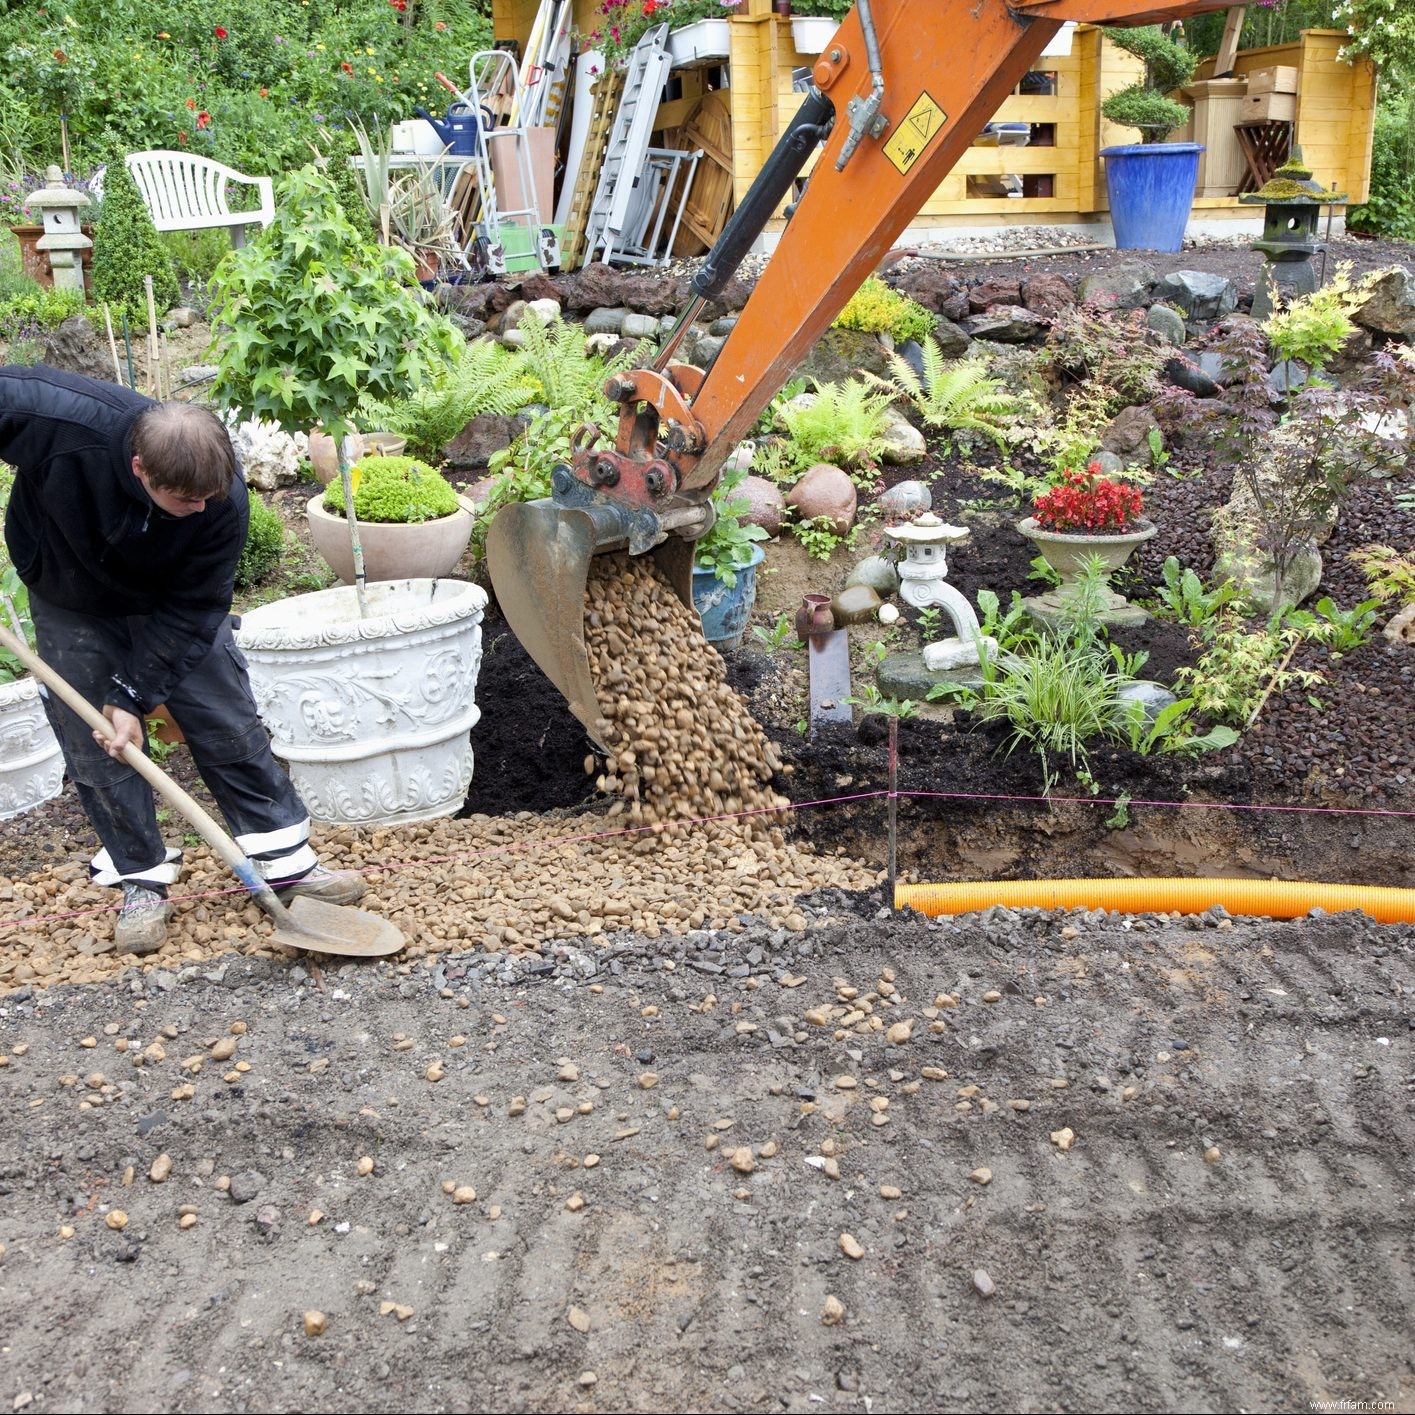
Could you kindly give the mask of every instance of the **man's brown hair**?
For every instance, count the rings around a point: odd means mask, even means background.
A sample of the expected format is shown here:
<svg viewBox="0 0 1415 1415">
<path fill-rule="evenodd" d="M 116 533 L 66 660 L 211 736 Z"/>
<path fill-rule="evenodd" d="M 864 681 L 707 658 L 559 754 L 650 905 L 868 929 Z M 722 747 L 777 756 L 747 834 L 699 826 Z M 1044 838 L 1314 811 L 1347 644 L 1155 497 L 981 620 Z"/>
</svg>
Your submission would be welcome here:
<svg viewBox="0 0 1415 1415">
<path fill-rule="evenodd" d="M 194 500 L 226 498 L 236 473 L 236 457 L 227 428 L 209 409 L 185 403 L 155 404 L 139 415 L 132 432 L 132 451 L 140 460 L 152 486 Z"/>
</svg>

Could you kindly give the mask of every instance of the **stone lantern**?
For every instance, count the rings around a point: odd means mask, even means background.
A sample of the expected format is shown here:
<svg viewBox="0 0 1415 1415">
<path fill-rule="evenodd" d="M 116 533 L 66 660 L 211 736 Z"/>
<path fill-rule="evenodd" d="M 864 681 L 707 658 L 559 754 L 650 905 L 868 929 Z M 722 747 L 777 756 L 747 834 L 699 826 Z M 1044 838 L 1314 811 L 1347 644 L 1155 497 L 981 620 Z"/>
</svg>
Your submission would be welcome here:
<svg viewBox="0 0 1415 1415">
<path fill-rule="evenodd" d="M 980 663 L 980 647 L 992 660 L 998 648 L 994 639 L 982 637 L 976 614 L 961 591 L 946 582 L 946 546 L 966 539 L 970 533 L 966 528 L 947 524 L 929 511 L 903 525 L 885 528 L 883 534 L 905 547 L 907 559 L 899 566 L 900 596 L 917 609 L 938 606 L 950 616 L 955 635 L 923 647 L 924 666 L 934 672 Z"/>
<path fill-rule="evenodd" d="M 80 209 L 89 204 L 89 196 L 63 185 L 63 173 L 57 165 L 50 165 L 45 172 L 46 185 L 29 196 L 28 205 L 41 212 L 44 234 L 36 243 L 37 248 L 47 253 L 56 287 L 84 291 L 82 252 L 91 248 L 93 242 L 81 232 Z"/>
<path fill-rule="evenodd" d="M 1250 246 L 1265 255 L 1268 263 L 1255 289 L 1252 317 L 1262 321 L 1274 312 L 1275 301 L 1284 304 L 1297 297 L 1315 292 L 1317 281 L 1310 257 L 1326 247 L 1318 240 L 1317 223 L 1321 206 L 1345 202 L 1345 195 L 1323 189 L 1313 178 L 1312 171 L 1304 165 L 1300 148 L 1294 148 L 1291 157 L 1258 192 L 1239 196 L 1240 203 L 1265 205 L 1263 238 Z"/>
</svg>

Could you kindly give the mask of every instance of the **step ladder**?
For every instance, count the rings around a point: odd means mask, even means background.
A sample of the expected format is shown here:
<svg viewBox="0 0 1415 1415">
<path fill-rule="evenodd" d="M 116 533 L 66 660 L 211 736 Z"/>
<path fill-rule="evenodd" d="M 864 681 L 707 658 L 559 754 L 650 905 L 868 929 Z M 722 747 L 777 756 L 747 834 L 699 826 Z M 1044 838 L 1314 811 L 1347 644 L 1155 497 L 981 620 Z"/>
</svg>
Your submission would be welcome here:
<svg viewBox="0 0 1415 1415">
<path fill-rule="evenodd" d="M 672 64 L 666 49 L 668 24 L 661 24 L 645 32 L 630 55 L 625 72 L 624 89 L 614 121 L 586 227 L 585 248 L 587 260 L 593 260 L 599 248 L 613 249 L 621 243 L 637 185 L 640 181 L 663 89 Z"/>
<path fill-rule="evenodd" d="M 669 265 L 686 202 L 698 164 L 703 155 L 702 150 L 648 148 L 630 202 L 623 230 L 618 239 L 606 234 L 602 261 L 657 266 Z M 671 209 L 674 217 L 666 239 L 661 241 L 664 225 Z"/>
<path fill-rule="evenodd" d="M 564 223 L 566 232 L 565 267 L 573 270 L 585 263 L 586 239 L 591 209 L 623 88 L 623 72 L 611 69 L 601 71 L 592 82 L 592 106 L 587 135 L 566 208 Z"/>
</svg>

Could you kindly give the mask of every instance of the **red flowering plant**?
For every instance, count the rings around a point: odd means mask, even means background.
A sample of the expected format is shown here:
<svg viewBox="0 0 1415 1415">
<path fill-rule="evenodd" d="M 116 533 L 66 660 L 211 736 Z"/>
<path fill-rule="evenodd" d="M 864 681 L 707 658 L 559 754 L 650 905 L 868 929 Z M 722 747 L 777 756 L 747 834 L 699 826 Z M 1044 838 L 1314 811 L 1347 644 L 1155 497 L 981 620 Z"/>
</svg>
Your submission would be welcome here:
<svg viewBox="0 0 1415 1415">
<path fill-rule="evenodd" d="M 706 18 L 729 18 L 740 11 L 742 0 L 600 0 L 595 9 L 595 27 L 585 38 L 587 45 L 604 53 L 607 65 L 622 62 L 634 48 L 644 33 L 655 26 L 667 23 L 671 29 L 678 29 Z"/>
<path fill-rule="evenodd" d="M 1101 476 L 1101 462 L 1092 460 L 1084 471 L 1066 471 L 1056 485 L 1034 499 L 1033 514 L 1038 525 L 1049 531 L 1068 534 L 1107 534 L 1124 532 L 1133 528 L 1141 521 L 1142 499 L 1139 488 Z"/>
</svg>

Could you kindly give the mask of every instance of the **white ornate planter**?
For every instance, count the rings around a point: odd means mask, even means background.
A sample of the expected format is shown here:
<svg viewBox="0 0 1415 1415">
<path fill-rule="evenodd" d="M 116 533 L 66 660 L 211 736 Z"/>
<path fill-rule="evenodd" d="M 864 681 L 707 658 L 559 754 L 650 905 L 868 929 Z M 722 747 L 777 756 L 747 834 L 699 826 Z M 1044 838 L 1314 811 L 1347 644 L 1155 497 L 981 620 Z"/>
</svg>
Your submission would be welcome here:
<svg viewBox="0 0 1415 1415">
<path fill-rule="evenodd" d="M 343 587 L 281 600 L 246 613 L 236 638 L 247 659 L 257 708 L 313 819 L 356 825 L 404 823 L 451 815 L 463 805 L 474 769 L 469 733 L 481 715 L 474 698 L 481 657 L 481 619 L 488 595 L 471 582 L 448 579 L 412 579 L 368 584 L 369 618 L 359 619 L 355 590 Z"/>
<path fill-rule="evenodd" d="M 12 683 L 0 685 L 0 820 L 9 819 L 57 796 L 62 789 L 64 766 L 59 745 L 45 715 L 36 680 L 26 677 Z"/>
<path fill-rule="evenodd" d="M 726 60 L 730 54 L 729 28 L 727 19 L 706 18 L 669 32 L 667 46 L 673 68 L 692 67 Z"/>
<path fill-rule="evenodd" d="M 840 27 L 840 22 L 830 17 L 808 16 L 793 16 L 791 23 L 794 47 L 798 53 L 806 55 L 821 53 Z"/>
</svg>

